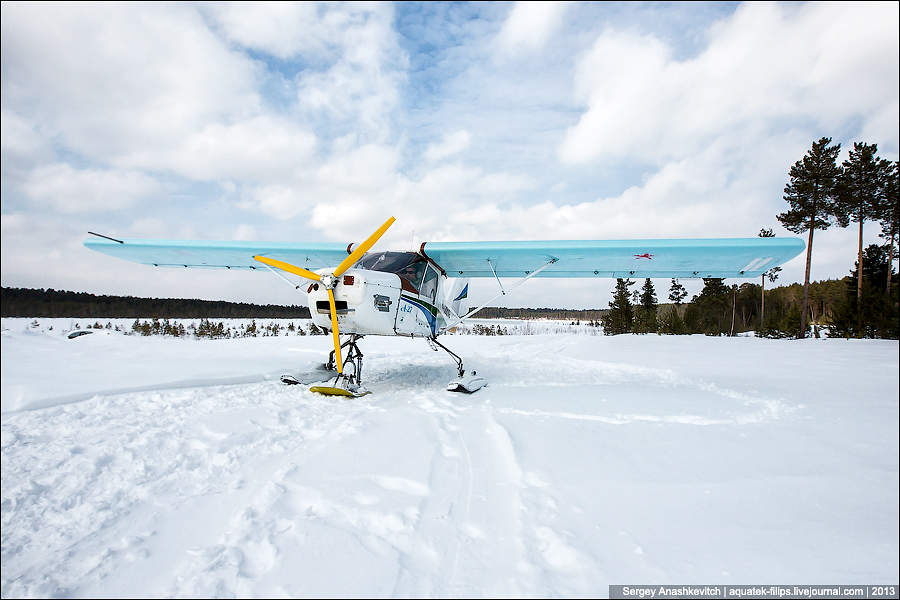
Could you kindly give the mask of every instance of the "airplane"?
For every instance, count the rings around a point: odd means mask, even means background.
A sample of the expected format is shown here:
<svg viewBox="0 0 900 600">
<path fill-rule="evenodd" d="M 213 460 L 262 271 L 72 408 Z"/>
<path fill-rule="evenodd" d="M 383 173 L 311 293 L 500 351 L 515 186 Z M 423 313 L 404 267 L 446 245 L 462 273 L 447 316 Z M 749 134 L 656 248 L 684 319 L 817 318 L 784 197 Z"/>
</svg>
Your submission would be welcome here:
<svg viewBox="0 0 900 600">
<path fill-rule="evenodd" d="M 699 278 L 752 278 L 797 256 L 806 247 L 802 239 L 781 237 L 759 238 L 448 242 L 422 242 L 417 251 L 370 251 L 395 220 L 392 216 L 361 244 L 223 241 L 119 239 L 91 232 L 84 244 L 87 248 L 121 259 L 158 267 L 269 271 L 306 295 L 313 324 L 331 333 L 334 347 L 325 366 L 334 376 L 309 390 L 326 395 L 359 397 L 370 392 L 362 384 L 362 354 L 356 342 L 365 336 L 401 336 L 426 339 L 433 349 L 444 349 L 457 364 L 457 377 L 446 386 L 449 391 L 474 393 L 488 382 L 475 371 L 467 374 L 462 358 L 439 342 L 437 338 L 472 316 L 489 303 L 533 278 Z M 470 278 L 495 278 L 500 292 L 470 311 L 468 285 Z M 500 279 L 518 277 L 514 285 L 504 288 Z M 301 383 L 293 376 L 282 376 L 284 383 Z M 281 273 L 297 275 L 303 280 L 293 281 Z"/>
</svg>

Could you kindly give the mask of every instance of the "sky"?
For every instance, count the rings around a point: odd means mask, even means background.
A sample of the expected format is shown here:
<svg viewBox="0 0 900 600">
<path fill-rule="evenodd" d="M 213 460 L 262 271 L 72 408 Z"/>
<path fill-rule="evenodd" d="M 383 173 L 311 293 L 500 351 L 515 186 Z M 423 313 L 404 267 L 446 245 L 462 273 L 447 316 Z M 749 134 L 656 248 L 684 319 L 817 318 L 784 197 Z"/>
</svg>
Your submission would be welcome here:
<svg viewBox="0 0 900 600">
<path fill-rule="evenodd" d="M 2 285 L 158 297 L 179 297 L 305 305 L 304 297 L 269 274 L 160 269 L 116 260 L 82 247 L 88 230 L 123 238 L 359 242 L 392 215 L 398 219 L 375 249 L 410 250 L 422 241 L 754 237 L 764 227 L 789 236 L 774 217 L 788 208 L 782 197 L 790 167 L 823 135 L 842 145 L 841 161 L 855 142 L 877 143 L 880 157 L 897 160 L 900 123 L 900 9 L 898 3 L 750 4 L 718 3 L 435 3 L 361 4 L 267 3 L 32 4 L 2 3 Z M 493 305 L 578 308 L 607 307 L 614 280 L 535 279 Z M 815 232 L 812 279 L 844 277 L 855 264 L 858 231 L 854 227 Z M 786 264 L 778 283 L 802 282 L 806 253 Z M 475 302 L 495 294 L 496 283 L 480 279 L 471 288 Z M 879 243 L 877 223 L 866 223 L 865 243 Z M 657 280 L 657 293 L 664 301 L 669 281 Z"/>
</svg>

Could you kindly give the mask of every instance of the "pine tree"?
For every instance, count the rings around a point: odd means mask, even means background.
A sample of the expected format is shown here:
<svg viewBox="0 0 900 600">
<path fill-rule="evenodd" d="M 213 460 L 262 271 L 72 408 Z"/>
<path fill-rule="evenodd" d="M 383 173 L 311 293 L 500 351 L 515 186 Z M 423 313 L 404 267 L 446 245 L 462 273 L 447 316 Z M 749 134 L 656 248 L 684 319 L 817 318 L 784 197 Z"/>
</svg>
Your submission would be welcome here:
<svg viewBox="0 0 900 600">
<path fill-rule="evenodd" d="M 900 188 L 900 167 L 898 167 L 898 161 L 894 161 L 888 174 L 885 189 L 885 197 L 879 212 L 879 219 L 882 230 L 881 237 L 888 239 L 888 262 L 886 288 L 886 296 L 890 296 L 891 290 L 892 264 L 895 257 L 895 248 L 894 241 L 900 233 L 900 196 L 898 196 L 898 188 Z"/>
<path fill-rule="evenodd" d="M 649 333 L 658 331 L 657 313 L 658 305 L 655 290 L 650 278 L 646 278 L 641 291 L 640 299 L 640 303 L 635 312 L 635 318 L 634 329 L 635 333 Z"/>
<path fill-rule="evenodd" d="M 616 278 L 616 288 L 613 296 L 613 300 L 609 302 L 609 310 L 607 314 L 601 317 L 605 335 L 613 335 L 631 332 L 633 327 L 634 315 L 630 296 L 629 287 L 635 283 L 629 279 Z"/>
<path fill-rule="evenodd" d="M 839 190 L 836 215 L 841 226 L 846 227 L 851 221 L 859 223 L 857 263 L 862 265 L 857 271 L 857 297 L 861 300 L 863 293 L 863 229 L 865 221 L 877 219 L 881 216 L 885 202 L 886 193 L 892 165 L 889 161 L 876 157 L 877 145 L 856 142 L 848 157 L 844 162 L 839 181 Z M 858 302 L 857 331 L 862 332 L 862 302 Z"/>
<path fill-rule="evenodd" d="M 672 277 L 668 299 L 676 305 L 676 307 L 680 307 L 683 301 L 687 297 L 687 292 L 677 279 L 673 278 Z"/>
<path fill-rule="evenodd" d="M 761 298 L 760 321 L 760 330 L 764 329 L 765 297 L 765 282 L 767 277 L 772 284 L 776 281 L 782 268 L 783 267 L 775 267 L 765 272 L 761 275 Z M 762 228 L 757 236 L 765 238 L 775 237 L 772 228 Z"/>
<path fill-rule="evenodd" d="M 807 246 L 807 258 L 802 300 L 800 338 L 805 336 L 812 249 L 814 230 L 819 229 L 824 230 L 830 227 L 835 210 L 835 201 L 837 181 L 840 171 L 836 161 L 840 148 L 840 143 L 830 147 L 831 138 L 824 137 L 815 142 L 805 156 L 790 168 L 790 181 L 784 188 L 784 199 L 791 206 L 787 212 L 779 214 L 777 218 L 786 229 L 795 233 L 809 232 Z"/>
<path fill-rule="evenodd" d="M 691 307 L 697 311 L 695 332 L 710 335 L 718 335 L 727 331 L 727 326 L 729 315 L 730 293 L 729 288 L 725 286 L 723 278 L 703 278 L 704 286 L 699 295 L 692 300 Z M 685 320 L 687 323 L 688 317 L 686 312 Z"/>
</svg>

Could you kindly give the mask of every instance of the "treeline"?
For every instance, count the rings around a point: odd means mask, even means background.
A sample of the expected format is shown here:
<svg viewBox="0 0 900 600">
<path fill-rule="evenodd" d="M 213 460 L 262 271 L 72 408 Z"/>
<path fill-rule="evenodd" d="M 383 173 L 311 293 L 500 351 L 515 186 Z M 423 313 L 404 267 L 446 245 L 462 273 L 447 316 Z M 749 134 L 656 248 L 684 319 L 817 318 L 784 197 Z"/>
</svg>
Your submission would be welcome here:
<svg viewBox="0 0 900 600">
<path fill-rule="evenodd" d="M 671 280 L 669 295 L 670 304 L 661 306 L 657 303 L 656 290 L 648 278 L 640 290 L 631 290 L 636 282 L 626 279 L 617 279 L 616 290 L 608 312 L 601 319 L 605 334 L 638 333 L 732 335 L 754 330 L 762 337 L 802 337 L 811 333 L 819 338 L 819 328 L 828 327 L 828 337 L 900 338 L 900 311 L 898 301 L 898 286 L 888 287 L 890 266 L 887 247 L 872 244 L 865 249 L 862 272 L 863 290 L 862 302 L 858 302 L 858 272 L 855 268 L 844 279 L 813 282 L 808 285 L 804 302 L 804 286 L 797 283 L 764 291 L 763 305 L 763 286 L 754 283 L 726 286 L 723 279 L 704 278 L 704 288 L 686 304 L 686 291 L 676 279 Z M 808 314 L 807 324 L 802 322 L 800 313 L 805 303 Z"/>
<path fill-rule="evenodd" d="M 325 335 L 325 331 L 310 322 L 305 324 L 291 322 L 286 325 L 275 322 L 257 324 L 255 318 L 250 324 L 227 324 L 221 321 L 217 322 L 202 318 L 198 324 L 192 322 L 186 328 L 183 323 L 171 322 L 167 319 L 160 320 L 155 318 L 147 321 L 135 320 L 131 327 L 131 331 L 125 331 L 125 335 L 134 334 L 145 336 L 157 335 L 177 337 L 191 336 L 195 338 L 224 339 L 251 337 L 273 337 L 293 335 L 301 336 L 312 335 Z M 96 323 L 92 326 L 88 324 L 88 328 L 103 329 L 102 325 Z M 110 329 L 112 324 L 107 322 L 106 329 Z"/>
<path fill-rule="evenodd" d="M 31 289 L 3 287 L 0 291 L 0 307 L 3 317 L 28 317 L 135 318 L 139 317 L 166 318 L 310 318 L 309 309 L 304 306 L 259 305 L 255 304 L 191 299 L 161 298 L 143 298 L 128 296 L 113 296 L 48 289 Z"/>
</svg>

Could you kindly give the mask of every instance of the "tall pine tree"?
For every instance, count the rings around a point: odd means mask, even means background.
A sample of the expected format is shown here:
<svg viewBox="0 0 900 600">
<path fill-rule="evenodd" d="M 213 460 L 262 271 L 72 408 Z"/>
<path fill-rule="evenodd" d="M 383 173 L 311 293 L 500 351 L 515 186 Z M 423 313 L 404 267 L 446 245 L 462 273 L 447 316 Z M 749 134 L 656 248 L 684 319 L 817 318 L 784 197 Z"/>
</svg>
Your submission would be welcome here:
<svg viewBox="0 0 900 600">
<path fill-rule="evenodd" d="M 888 266 L 886 276 L 886 296 L 890 296 L 891 289 L 892 266 L 895 255 L 895 240 L 900 232 L 900 197 L 898 193 L 900 186 L 900 169 L 898 161 L 894 161 L 888 174 L 885 189 L 885 198 L 880 210 L 879 219 L 882 230 L 881 237 L 888 239 Z"/>
<path fill-rule="evenodd" d="M 836 214 L 840 226 L 845 227 L 851 222 L 859 223 L 858 238 L 858 265 L 863 266 L 863 229 L 865 221 L 879 218 L 883 209 L 891 166 L 890 162 L 876 157 L 877 145 L 856 142 L 848 157 L 844 162 L 839 181 L 839 190 Z M 862 332 L 863 268 L 857 268 L 857 296 L 858 300 L 857 331 Z"/>
<path fill-rule="evenodd" d="M 808 230 L 807 256 L 801 308 L 801 324 L 799 336 L 805 338 L 807 317 L 813 236 L 815 229 L 825 230 L 830 227 L 835 210 L 835 200 L 840 169 L 836 163 L 837 157 L 840 151 L 840 144 L 830 146 L 831 138 L 823 137 L 811 146 L 811 148 L 804 157 L 793 165 L 790 170 L 790 182 L 785 186 L 783 198 L 791 206 L 787 212 L 777 215 L 777 219 L 788 230 L 798 234 Z"/>
</svg>

